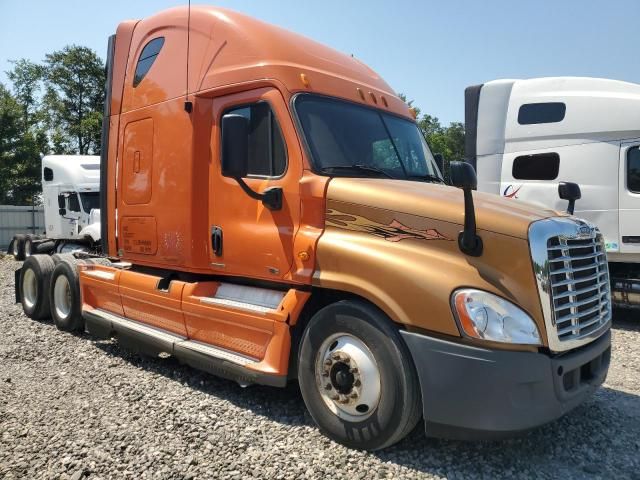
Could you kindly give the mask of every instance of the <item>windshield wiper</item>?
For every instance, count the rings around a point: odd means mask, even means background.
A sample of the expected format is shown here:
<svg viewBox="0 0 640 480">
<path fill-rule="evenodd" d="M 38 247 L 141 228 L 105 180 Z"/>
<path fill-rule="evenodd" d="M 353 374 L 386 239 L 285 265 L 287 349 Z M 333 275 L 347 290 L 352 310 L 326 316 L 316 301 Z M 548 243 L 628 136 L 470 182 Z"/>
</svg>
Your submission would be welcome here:
<svg viewBox="0 0 640 480">
<path fill-rule="evenodd" d="M 443 179 L 435 175 L 427 174 L 423 174 L 425 175 L 409 175 L 408 174 L 407 179 L 419 179 L 429 181 L 429 182 L 444 183 Z"/>
<path fill-rule="evenodd" d="M 385 171 L 376 167 L 370 166 L 368 165 L 357 164 L 353 165 L 341 165 L 321 168 L 321 172 L 326 173 L 330 173 L 338 171 L 347 170 L 366 172 L 375 173 L 385 176 L 391 179 L 398 179 L 386 171 Z"/>
</svg>

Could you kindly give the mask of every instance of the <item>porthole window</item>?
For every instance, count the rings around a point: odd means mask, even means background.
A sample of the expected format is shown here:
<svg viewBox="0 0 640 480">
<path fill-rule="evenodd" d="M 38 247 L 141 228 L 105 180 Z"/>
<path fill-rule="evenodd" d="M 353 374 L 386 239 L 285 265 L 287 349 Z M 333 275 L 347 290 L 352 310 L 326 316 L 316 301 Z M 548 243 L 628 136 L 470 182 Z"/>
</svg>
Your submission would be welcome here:
<svg viewBox="0 0 640 480">
<path fill-rule="evenodd" d="M 552 123 L 560 122 L 564 119 L 566 111 L 566 104 L 559 102 L 548 102 L 546 103 L 537 103 L 525 104 L 520 107 L 518 114 L 518 123 L 522 125 Z"/>
<path fill-rule="evenodd" d="M 541 154 L 524 155 L 515 158 L 512 167 L 512 174 L 514 179 L 523 180 L 553 180 L 557 178 L 559 171 L 559 163 L 560 159 L 558 153 L 543 153 Z"/>
<path fill-rule="evenodd" d="M 138 60 L 133 81 L 133 88 L 137 87 L 146 75 L 155 61 L 164 43 L 164 37 L 158 37 L 148 42 L 142 51 Z"/>
</svg>

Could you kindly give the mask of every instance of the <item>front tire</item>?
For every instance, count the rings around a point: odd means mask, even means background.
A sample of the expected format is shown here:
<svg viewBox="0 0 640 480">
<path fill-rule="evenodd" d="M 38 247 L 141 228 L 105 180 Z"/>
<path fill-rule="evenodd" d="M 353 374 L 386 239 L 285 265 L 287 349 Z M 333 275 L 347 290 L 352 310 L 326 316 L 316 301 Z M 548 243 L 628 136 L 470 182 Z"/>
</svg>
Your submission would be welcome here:
<svg viewBox="0 0 640 480">
<path fill-rule="evenodd" d="M 298 378 L 302 394 L 307 408 L 322 432 L 334 440 L 349 447 L 368 450 L 378 450 L 389 446 L 399 441 L 413 429 L 421 417 L 421 401 L 418 377 L 409 352 L 397 329 L 386 315 L 373 306 L 360 301 L 344 300 L 323 308 L 312 317 L 303 334 L 298 367 Z"/>
<path fill-rule="evenodd" d="M 20 298 L 24 312 L 29 318 L 37 320 L 48 318 L 49 314 L 49 286 L 51 274 L 54 268 L 54 264 L 50 257 L 46 255 L 34 255 L 25 260 L 20 273 Z"/>
<path fill-rule="evenodd" d="M 81 312 L 81 300 L 79 282 L 79 277 L 76 263 L 68 261 L 60 261 L 55 267 L 51 276 L 51 281 L 49 291 L 49 296 L 51 312 L 51 316 L 56 326 L 59 330 L 70 332 L 84 330 L 84 323 Z"/>
</svg>

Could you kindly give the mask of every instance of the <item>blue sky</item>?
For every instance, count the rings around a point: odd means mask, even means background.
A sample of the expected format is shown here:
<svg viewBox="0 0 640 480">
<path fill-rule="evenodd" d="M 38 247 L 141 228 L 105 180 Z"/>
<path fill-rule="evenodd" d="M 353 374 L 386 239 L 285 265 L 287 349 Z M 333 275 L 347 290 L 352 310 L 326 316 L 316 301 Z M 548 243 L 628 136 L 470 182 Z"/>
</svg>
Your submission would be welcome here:
<svg viewBox="0 0 640 480">
<path fill-rule="evenodd" d="M 286 0 L 273 1 L 219 0 L 215 4 L 240 11 L 305 35 L 347 53 L 353 54 L 381 74 L 396 91 L 405 93 L 424 111 L 437 116 L 445 123 L 464 120 L 463 90 L 466 86 L 498 78 L 521 78 L 561 75 L 595 76 L 640 82 L 640 63 L 637 59 L 638 45 L 634 21 L 640 17 L 640 0 L 579 1 L 467 0 L 432 1 L 332 0 L 310 2 Z M 42 61 L 44 54 L 72 43 L 89 46 L 104 58 L 107 38 L 123 19 L 144 17 L 168 7 L 182 4 L 176 0 L 0 0 L 0 82 L 6 83 L 5 71 L 11 67 L 7 60 L 25 57 L 34 61 Z"/>
</svg>

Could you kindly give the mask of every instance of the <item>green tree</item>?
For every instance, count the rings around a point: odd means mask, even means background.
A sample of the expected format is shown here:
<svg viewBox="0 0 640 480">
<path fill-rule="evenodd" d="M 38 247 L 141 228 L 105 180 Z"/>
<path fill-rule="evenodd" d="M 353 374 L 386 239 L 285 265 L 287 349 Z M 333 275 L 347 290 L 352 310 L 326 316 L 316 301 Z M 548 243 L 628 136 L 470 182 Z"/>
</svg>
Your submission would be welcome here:
<svg viewBox="0 0 640 480">
<path fill-rule="evenodd" d="M 11 71 L 6 72 L 8 77 L 12 84 L 14 97 L 21 107 L 22 111 L 22 123 L 25 128 L 29 128 L 42 120 L 40 104 L 40 93 L 45 72 L 44 67 L 25 59 L 10 62 L 14 65 Z"/>
<path fill-rule="evenodd" d="M 444 173 L 445 179 L 449 179 L 449 164 L 451 161 L 462 160 L 464 157 L 464 151 L 465 135 L 464 124 L 460 122 L 453 122 L 447 127 L 443 126 L 437 117 L 427 114 L 420 115 L 420 109 L 412 106 L 413 101 L 407 101 L 407 97 L 403 94 L 398 95 L 405 103 L 416 110 L 417 114 L 416 122 L 423 134 L 433 154 L 442 154 L 444 161 Z"/>
<path fill-rule="evenodd" d="M 25 128 L 24 119 L 24 106 L 0 83 L 0 203 L 22 205 L 20 204 L 37 203 L 40 190 L 40 145 L 46 142 L 46 136 L 43 130 L 38 132 Z"/>
<path fill-rule="evenodd" d="M 86 47 L 71 45 L 45 56 L 45 93 L 43 101 L 55 153 L 67 153 L 84 154 L 99 153 L 105 78 L 103 62 L 94 51 Z"/>
</svg>

